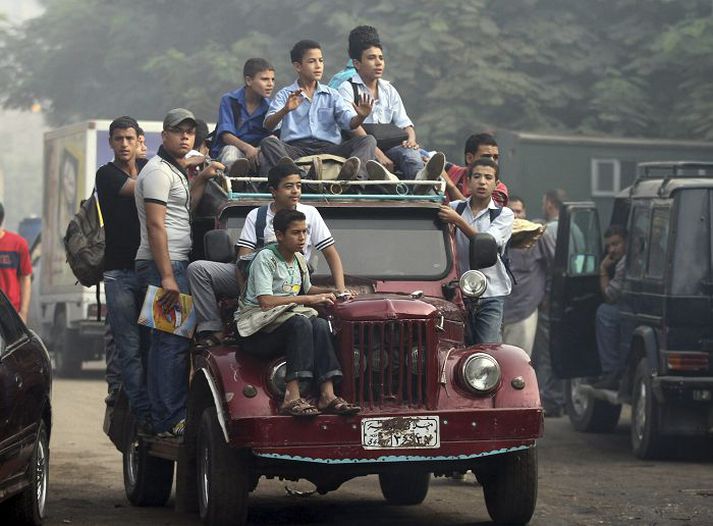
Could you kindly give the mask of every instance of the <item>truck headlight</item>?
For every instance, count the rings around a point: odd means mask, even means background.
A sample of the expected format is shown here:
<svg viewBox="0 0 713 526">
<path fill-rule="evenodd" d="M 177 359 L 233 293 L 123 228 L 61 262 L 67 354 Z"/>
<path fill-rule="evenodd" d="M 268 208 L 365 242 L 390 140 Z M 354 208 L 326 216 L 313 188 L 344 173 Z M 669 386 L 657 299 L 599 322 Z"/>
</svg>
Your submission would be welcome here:
<svg viewBox="0 0 713 526">
<path fill-rule="evenodd" d="M 482 353 L 474 353 L 466 358 L 463 362 L 461 368 L 461 376 L 464 386 L 477 394 L 485 394 L 492 391 L 498 386 L 501 376 L 501 372 L 499 364 L 492 356 Z"/>
<path fill-rule="evenodd" d="M 467 270 L 461 277 L 459 281 L 459 286 L 464 296 L 471 298 L 478 298 L 487 290 L 487 280 L 485 275 L 481 271 L 475 270 Z"/>
</svg>

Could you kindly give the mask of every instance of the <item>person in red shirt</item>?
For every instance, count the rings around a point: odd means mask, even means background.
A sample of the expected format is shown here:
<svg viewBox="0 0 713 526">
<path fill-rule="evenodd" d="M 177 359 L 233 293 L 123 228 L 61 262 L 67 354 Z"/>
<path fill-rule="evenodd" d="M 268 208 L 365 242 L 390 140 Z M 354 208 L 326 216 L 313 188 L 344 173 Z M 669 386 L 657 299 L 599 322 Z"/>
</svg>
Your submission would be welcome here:
<svg viewBox="0 0 713 526">
<path fill-rule="evenodd" d="M 469 136 L 465 144 L 465 166 L 459 166 L 452 163 L 446 163 L 442 177 L 446 183 L 446 193 L 450 201 L 467 199 L 470 194 L 467 183 L 468 167 L 476 160 L 482 158 L 488 158 L 499 164 L 499 151 L 497 143 L 492 135 L 487 133 L 480 133 Z M 500 180 L 492 194 L 492 198 L 496 205 L 500 207 L 506 206 L 508 202 L 508 188 Z"/>
<path fill-rule="evenodd" d="M 30 300 L 32 267 L 27 242 L 18 234 L 5 230 L 2 226 L 4 222 L 4 207 L 0 203 L 0 288 L 6 295 L 19 314 L 23 321 L 27 321 Z"/>
</svg>

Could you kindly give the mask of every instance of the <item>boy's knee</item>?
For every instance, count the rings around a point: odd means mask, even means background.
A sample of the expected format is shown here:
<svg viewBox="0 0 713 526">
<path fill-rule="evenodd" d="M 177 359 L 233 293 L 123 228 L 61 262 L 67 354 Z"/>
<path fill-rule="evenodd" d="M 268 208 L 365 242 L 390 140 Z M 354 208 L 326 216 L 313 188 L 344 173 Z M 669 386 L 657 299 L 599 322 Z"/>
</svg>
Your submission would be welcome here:
<svg viewBox="0 0 713 526">
<path fill-rule="evenodd" d="M 317 332 L 329 331 L 329 323 L 325 319 L 317 317 L 311 319 L 313 329 Z"/>
<path fill-rule="evenodd" d="M 194 280 L 199 279 L 206 274 L 206 270 L 204 266 L 201 261 L 194 261 L 188 265 L 187 270 L 186 270 L 188 278 L 190 281 Z"/>
<path fill-rule="evenodd" d="M 291 317 L 287 321 L 283 322 L 288 325 L 290 331 L 296 338 L 300 338 L 311 334 L 312 328 L 311 320 L 305 316 L 296 315 Z"/>
</svg>

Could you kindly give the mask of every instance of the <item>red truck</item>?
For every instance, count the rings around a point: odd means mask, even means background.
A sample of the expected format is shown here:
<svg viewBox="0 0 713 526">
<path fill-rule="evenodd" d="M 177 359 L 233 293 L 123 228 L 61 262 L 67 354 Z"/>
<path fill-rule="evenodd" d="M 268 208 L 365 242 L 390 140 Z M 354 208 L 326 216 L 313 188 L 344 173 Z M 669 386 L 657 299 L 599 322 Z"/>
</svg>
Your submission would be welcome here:
<svg viewBox="0 0 713 526">
<path fill-rule="evenodd" d="M 377 473 L 384 498 L 391 504 L 420 504 L 426 497 L 431 476 L 444 476 L 472 469 L 482 486 L 489 515 L 498 524 L 528 523 L 535 509 L 537 493 L 537 463 L 536 440 L 543 432 L 543 417 L 536 378 L 530 360 L 521 349 L 506 345 L 465 345 L 466 315 L 462 297 L 481 295 L 486 285 L 484 274 L 473 270 L 459 280 L 453 232 L 436 217 L 443 196 L 305 194 L 303 200 L 318 207 L 335 238 L 347 275 L 348 286 L 360 294 L 319 313 L 330 322 L 344 376 L 337 388 L 341 396 L 362 406 L 362 412 L 352 417 L 322 415 L 308 420 L 277 415 L 284 388 L 285 361 L 282 356 L 267 360 L 243 353 L 237 345 L 193 351 L 186 433 L 183 441 L 135 437 L 130 414 L 119 406 L 115 411 L 112 437 L 124 456 L 124 477 L 127 496 L 134 505 L 163 505 L 169 497 L 176 463 L 176 501 L 178 510 L 199 513 L 206 525 L 245 524 L 250 493 L 257 488 L 260 476 L 310 480 L 321 495 L 356 477 Z M 235 258 L 234 245 L 248 211 L 269 201 L 268 194 L 230 194 L 212 182 L 199 210 L 198 235 L 213 227 L 206 237 L 204 258 L 228 262 Z M 494 265 L 496 249 L 493 237 L 481 233 L 471 242 L 471 269 Z M 312 281 L 322 285 L 331 279 L 324 260 L 316 261 Z M 231 330 L 232 314 L 226 308 L 226 330 Z"/>
</svg>

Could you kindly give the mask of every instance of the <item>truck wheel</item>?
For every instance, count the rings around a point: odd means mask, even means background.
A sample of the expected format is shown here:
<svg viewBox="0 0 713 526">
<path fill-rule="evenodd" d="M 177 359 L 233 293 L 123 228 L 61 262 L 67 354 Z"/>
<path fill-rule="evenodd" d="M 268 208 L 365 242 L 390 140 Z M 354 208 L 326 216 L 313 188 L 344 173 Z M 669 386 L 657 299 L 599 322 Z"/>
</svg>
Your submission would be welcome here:
<svg viewBox="0 0 713 526">
<path fill-rule="evenodd" d="M 79 376 L 82 368 L 82 358 L 78 356 L 74 347 L 77 339 L 72 337 L 72 331 L 67 330 L 66 325 L 66 314 L 63 309 L 56 314 L 53 326 L 51 332 L 51 343 L 52 355 L 54 362 L 54 369 L 59 376 L 67 378 L 71 378 Z"/>
<path fill-rule="evenodd" d="M 534 446 L 526 450 L 498 455 L 489 460 L 485 467 L 486 471 L 479 476 L 483 486 L 483 491 L 487 509 L 492 520 L 497 524 L 527 524 L 533 515 L 537 499 L 538 477 L 537 453 Z"/>
<path fill-rule="evenodd" d="M 3 523 L 32 526 L 40 526 L 45 515 L 45 506 L 49 473 L 49 442 L 44 422 L 41 422 L 38 431 L 38 436 L 31 459 L 30 465 L 28 469 L 31 483 L 23 492 L 9 500 L 3 508 Z"/>
<path fill-rule="evenodd" d="M 422 503 L 428 493 L 430 481 L 430 472 L 408 472 L 399 474 L 389 473 L 385 473 L 379 474 L 379 481 L 381 490 L 384 497 L 389 504 L 398 505 L 416 505 Z"/>
<path fill-rule="evenodd" d="M 212 526 L 242 526 L 247 522 L 248 498 L 252 480 L 248 453 L 232 448 L 226 443 L 218 421 L 215 407 L 208 407 L 203 412 L 200 422 L 197 450 L 198 501 L 201 520 L 206 524 Z"/>
<path fill-rule="evenodd" d="M 602 400 L 594 398 L 588 393 L 583 392 L 579 389 L 583 379 L 575 378 L 565 382 L 566 409 L 570 420 L 575 429 L 582 432 L 605 433 L 613 431 L 618 423 L 621 411 L 621 405 L 614 405 Z"/>
<path fill-rule="evenodd" d="M 172 461 L 151 456 L 148 450 L 148 444 L 136 437 L 123 454 L 123 474 L 125 491 L 128 499 L 134 506 L 164 506 L 170 496 L 173 482 L 174 462 Z"/>
<path fill-rule="evenodd" d="M 660 458 L 669 450 L 670 438 L 662 436 L 659 432 L 658 415 L 658 403 L 655 398 L 651 385 L 651 378 L 645 357 L 639 363 L 636 369 L 633 384 L 631 426 L 631 443 L 634 454 L 641 459 L 651 459 Z"/>
</svg>

